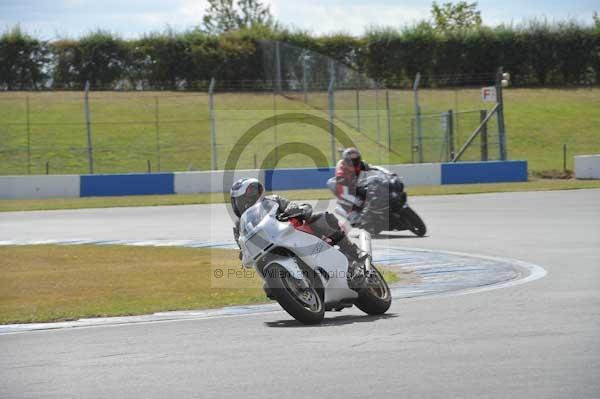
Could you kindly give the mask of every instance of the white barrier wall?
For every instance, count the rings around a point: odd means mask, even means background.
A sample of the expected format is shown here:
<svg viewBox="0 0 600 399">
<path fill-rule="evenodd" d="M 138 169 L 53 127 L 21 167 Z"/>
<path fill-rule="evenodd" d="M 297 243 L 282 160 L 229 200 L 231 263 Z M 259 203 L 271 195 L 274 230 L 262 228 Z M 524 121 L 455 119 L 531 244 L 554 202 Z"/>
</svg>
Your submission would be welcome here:
<svg viewBox="0 0 600 399">
<path fill-rule="evenodd" d="M 575 177 L 578 179 L 600 179 L 600 154 L 593 155 L 583 155 L 574 157 L 575 171 Z"/>
<path fill-rule="evenodd" d="M 229 171 L 226 179 L 225 172 L 221 170 L 213 171 L 183 172 L 174 172 L 174 191 L 178 194 L 203 193 L 217 193 L 228 191 L 232 183 L 241 178 L 246 177 L 253 177 L 265 182 L 265 171 L 255 170 L 237 170 L 233 172 L 233 177 Z M 403 178 L 403 182 L 408 186 L 423 185 L 439 185 L 441 181 L 441 164 L 427 163 L 423 164 L 415 164 L 385 165 L 385 168 L 396 173 Z M 279 177 L 276 185 L 281 185 L 281 178 L 285 179 L 286 169 L 279 169 L 274 172 Z M 325 188 L 325 183 L 318 187 Z M 310 169 L 304 173 L 311 174 Z M 333 168 L 331 170 L 331 177 L 334 173 Z"/>
<path fill-rule="evenodd" d="M 404 164 L 383 166 L 387 169 L 401 177 L 405 186 L 428 185 L 439 185 L 441 181 L 441 163 L 425 163 L 423 164 Z"/>
<path fill-rule="evenodd" d="M 216 171 L 182 172 L 174 172 L 174 190 L 176 194 L 205 193 L 220 193 L 225 191 L 229 191 L 230 187 L 224 187 L 224 185 L 230 185 L 237 180 L 241 178 L 248 178 L 253 177 L 263 181 L 264 172 L 257 170 L 238 170 L 231 172 L 226 172 L 221 169 Z M 229 174 L 226 177 L 225 173 Z"/>
<path fill-rule="evenodd" d="M 42 198 L 63 197 L 80 197 L 80 175 L 40 175 L 38 176 L 0 176 L 0 199 Z"/>
</svg>

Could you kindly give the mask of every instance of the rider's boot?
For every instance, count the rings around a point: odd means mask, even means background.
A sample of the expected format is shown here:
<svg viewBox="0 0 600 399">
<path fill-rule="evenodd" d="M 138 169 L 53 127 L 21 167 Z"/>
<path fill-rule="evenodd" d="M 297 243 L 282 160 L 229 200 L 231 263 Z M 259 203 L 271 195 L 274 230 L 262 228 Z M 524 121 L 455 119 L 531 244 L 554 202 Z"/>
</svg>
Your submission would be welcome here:
<svg viewBox="0 0 600 399">
<path fill-rule="evenodd" d="M 357 289 L 362 288 L 366 285 L 365 266 L 365 262 L 369 256 L 369 254 L 361 249 L 346 237 L 345 237 L 336 243 L 342 252 L 347 256 L 349 261 L 348 276 L 349 287 Z"/>
<path fill-rule="evenodd" d="M 348 215 L 348 222 L 353 226 L 357 226 L 359 223 L 361 219 L 361 213 L 356 210 L 352 210 Z"/>
</svg>

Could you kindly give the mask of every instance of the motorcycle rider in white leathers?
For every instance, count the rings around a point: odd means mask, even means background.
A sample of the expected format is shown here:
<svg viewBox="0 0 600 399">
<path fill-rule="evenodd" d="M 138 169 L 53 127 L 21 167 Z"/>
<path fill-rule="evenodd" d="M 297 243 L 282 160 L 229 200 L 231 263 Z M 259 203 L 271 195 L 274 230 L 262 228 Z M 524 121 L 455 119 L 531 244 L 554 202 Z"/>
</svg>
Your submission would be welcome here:
<svg viewBox="0 0 600 399">
<path fill-rule="evenodd" d="M 328 212 L 313 213 L 311 204 L 293 202 L 281 196 L 273 195 L 262 197 L 264 187 L 257 178 L 242 178 L 233 184 L 230 191 L 231 204 L 233 211 L 238 218 L 250 207 L 259 201 L 275 201 L 278 205 L 277 216 L 286 220 L 294 218 L 301 221 L 305 221 L 319 238 L 326 240 L 332 245 L 337 245 L 349 260 L 349 281 L 354 286 L 360 286 L 364 280 L 364 262 L 369 255 L 364 252 L 350 240 L 340 227 L 338 219 L 332 214 Z M 234 237 L 237 243 L 239 236 L 239 220 L 236 220 L 233 230 Z"/>
</svg>

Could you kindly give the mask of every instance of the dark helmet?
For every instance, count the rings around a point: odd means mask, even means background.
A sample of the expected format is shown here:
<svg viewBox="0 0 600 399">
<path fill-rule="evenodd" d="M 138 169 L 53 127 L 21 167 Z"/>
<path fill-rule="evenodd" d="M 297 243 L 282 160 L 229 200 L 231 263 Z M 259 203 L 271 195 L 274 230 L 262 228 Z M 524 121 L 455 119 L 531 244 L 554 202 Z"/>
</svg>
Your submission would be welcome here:
<svg viewBox="0 0 600 399">
<path fill-rule="evenodd" d="M 351 147 L 344 150 L 342 156 L 343 160 L 347 163 L 352 165 L 356 167 L 359 166 L 362 160 L 360 151 L 356 148 L 355 147 Z"/>
<path fill-rule="evenodd" d="M 239 217 L 249 208 L 256 203 L 264 192 L 264 187 L 257 178 L 242 178 L 235 182 L 230 189 L 231 203 L 234 213 Z"/>
</svg>

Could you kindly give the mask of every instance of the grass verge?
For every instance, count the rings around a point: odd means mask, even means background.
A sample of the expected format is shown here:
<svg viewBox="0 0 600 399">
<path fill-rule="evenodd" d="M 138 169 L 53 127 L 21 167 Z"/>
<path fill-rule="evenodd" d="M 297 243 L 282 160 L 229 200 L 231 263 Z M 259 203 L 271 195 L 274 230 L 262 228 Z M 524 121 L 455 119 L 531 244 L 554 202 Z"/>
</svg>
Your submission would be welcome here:
<svg viewBox="0 0 600 399">
<path fill-rule="evenodd" d="M 95 173 L 116 173 L 145 172 L 150 164 L 152 171 L 208 170 L 212 163 L 210 151 L 211 134 L 208 93 L 171 91 L 118 92 L 110 91 L 92 91 L 89 96 Z M 68 91 L 0 92 L 0 175 L 38 174 L 78 174 L 87 173 L 86 132 L 82 92 Z M 530 171 L 543 171 L 563 168 L 563 144 L 568 146 L 567 168 L 573 169 L 573 155 L 599 153 L 600 88 L 513 88 L 504 90 L 506 132 L 510 159 L 528 159 Z M 216 137 L 218 145 L 218 167 L 222 168 L 230 154 L 240 155 L 237 169 L 273 166 L 272 150 L 283 143 L 315 146 L 323 152 L 319 165 L 326 166 L 329 149 L 329 135 L 309 124 L 291 121 L 283 114 L 300 112 L 306 116 L 327 119 L 328 100 L 326 91 L 312 91 L 309 97 L 309 105 L 305 105 L 301 95 L 288 92 L 285 97 L 266 93 L 219 92 L 215 94 Z M 335 90 L 336 123 L 360 149 L 366 159 L 373 163 L 405 163 L 411 161 L 411 130 L 413 95 L 412 90 L 389 90 L 389 113 L 381 95 L 373 90 L 360 91 L 360 112 L 357 116 L 355 90 Z M 455 148 L 459 148 L 480 123 L 480 109 L 490 109 L 491 103 L 481 103 L 480 88 L 463 88 L 458 90 L 422 89 L 419 93 L 420 109 L 425 116 L 423 126 L 428 137 L 441 139 L 439 114 L 450 109 L 454 111 Z M 280 127 L 272 127 L 241 147 L 239 140 L 252 126 L 276 114 Z M 281 157 L 277 167 L 314 166 L 313 160 L 299 152 Z M 498 155 L 496 121 L 493 117 L 488 128 L 490 158 Z M 426 161 L 439 161 L 441 142 L 434 140 L 424 148 Z M 481 159 L 477 139 L 463 157 L 464 161 Z M 386 150 L 389 139 L 393 151 Z M 353 129 L 360 123 L 360 131 Z"/>
<path fill-rule="evenodd" d="M 133 315 L 162 311 L 212 308 L 233 305 L 240 305 L 267 302 L 260 279 L 253 273 L 241 276 L 237 250 L 212 249 L 84 245 L 80 246 L 36 245 L 32 246 L 0 246 L 0 324 L 61 321 L 89 317 Z M 383 274 L 390 283 L 398 281 L 399 276 L 386 269 Z M 225 273 L 218 282 L 214 276 L 217 268 Z"/>
<path fill-rule="evenodd" d="M 202 194 L 176 195 L 160 195 L 138 196 L 110 197 L 74 198 L 11 200 L 0 200 L 0 212 L 75 209 L 117 207 L 185 205 L 219 203 L 225 202 L 223 194 Z M 600 188 L 600 180 L 548 179 L 535 179 L 527 182 L 462 185 L 430 186 L 423 186 L 411 187 L 407 189 L 409 195 L 440 195 L 532 191 L 562 190 Z M 294 200 L 332 199 L 332 194 L 326 189 L 316 189 L 314 190 L 297 190 L 278 192 L 282 196 Z"/>
</svg>

